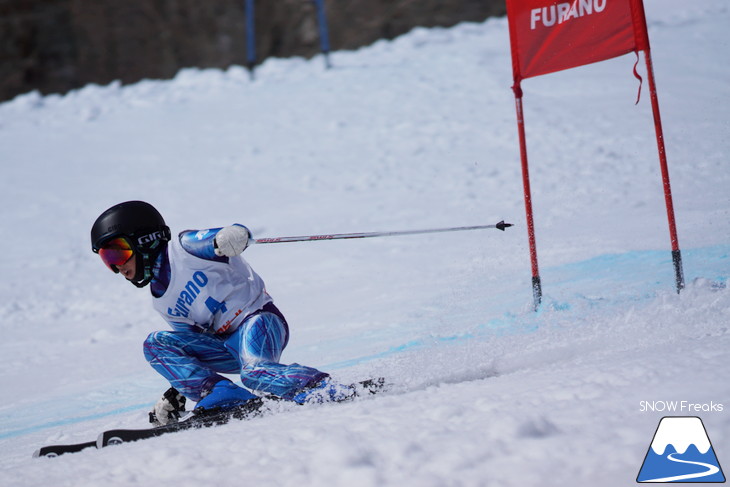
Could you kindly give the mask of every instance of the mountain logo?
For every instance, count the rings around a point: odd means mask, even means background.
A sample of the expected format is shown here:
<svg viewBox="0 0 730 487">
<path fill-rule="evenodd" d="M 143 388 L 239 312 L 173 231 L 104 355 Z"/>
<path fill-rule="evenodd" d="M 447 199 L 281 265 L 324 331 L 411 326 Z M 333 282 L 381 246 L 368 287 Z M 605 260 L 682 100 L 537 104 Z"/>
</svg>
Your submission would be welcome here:
<svg viewBox="0 0 730 487">
<path fill-rule="evenodd" d="M 686 482 L 711 483 L 722 483 L 726 480 L 702 421 L 699 417 L 668 417 L 661 418 L 637 478 L 637 483 L 649 482 L 653 483 Z"/>
</svg>

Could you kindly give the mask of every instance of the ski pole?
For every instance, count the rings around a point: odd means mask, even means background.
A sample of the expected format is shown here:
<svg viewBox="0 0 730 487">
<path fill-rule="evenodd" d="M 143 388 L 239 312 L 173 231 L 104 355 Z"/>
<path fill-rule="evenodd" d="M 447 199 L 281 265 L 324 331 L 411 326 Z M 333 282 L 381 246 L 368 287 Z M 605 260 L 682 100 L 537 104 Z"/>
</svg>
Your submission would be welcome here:
<svg viewBox="0 0 730 487">
<path fill-rule="evenodd" d="M 495 228 L 503 231 L 508 227 L 514 226 L 501 220 L 499 223 L 492 225 L 487 225 L 467 226 L 446 228 L 415 230 L 376 232 L 333 234 L 315 235 L 307 236 L 275 237 L 251 239 L 249 243 L 254 244 L 285 243 L 292 242 L 346 239 L 353 239 L 377 237 L 410 235 L 474 230 Z"/>
</svg>

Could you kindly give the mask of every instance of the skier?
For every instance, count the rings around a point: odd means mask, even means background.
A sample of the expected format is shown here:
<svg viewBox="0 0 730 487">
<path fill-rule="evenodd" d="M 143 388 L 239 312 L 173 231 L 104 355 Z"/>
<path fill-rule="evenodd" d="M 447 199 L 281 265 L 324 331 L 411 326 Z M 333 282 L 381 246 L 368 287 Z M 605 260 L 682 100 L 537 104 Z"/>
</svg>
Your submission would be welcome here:
<svg viewBox="0 0 730 487">
<path fill-rule="evenodd" d="M 91 230 L 92 249 L 113 272 L 119 273 L 138 288 L 150 285 L 153 305 L 173 330 L 152 332 L 144 343 L 144 355 L 152 367 L 170 382 L 171 387 L 157 403 L 150 415 L 152 421 L 162 425 L 177 421 L 185 407 L 185 397 L 197 402 L 196 412 L 237 408 L 257 408 L 262 402 L 254 392 L 299 403 L 347 400 L 356 394 L 354 386 L 337 384 L 323 371 L 294 363 L 287 366 L 279 361 L 290 336 L 286 320 L 266 291 L 263 280 L 240 255 L 248 247 L 250 232 L 246 227 L 238 224 L 221 228 L 182 231 L 175 239 L 160 213 L 151 204 L 141 201 L 128 201 L 109 208 L 98 217 Z M 219 374 L 239 374 L 243 388 Z"/>
</svg>

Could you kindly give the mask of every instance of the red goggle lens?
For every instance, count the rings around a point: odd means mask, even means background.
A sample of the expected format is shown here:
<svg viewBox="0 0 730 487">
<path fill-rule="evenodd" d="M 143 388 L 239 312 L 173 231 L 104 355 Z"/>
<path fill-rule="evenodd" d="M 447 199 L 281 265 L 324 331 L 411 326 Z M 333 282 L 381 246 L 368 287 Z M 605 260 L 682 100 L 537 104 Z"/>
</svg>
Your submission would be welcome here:
<svg viewBox="0 0 730 487">
<path fill-rule="evenodd" d="M 98 252 L 102 260 L 109 269 L 115 272 L 118 272 L 117 266 L 118 267 L 126 263 L 132 258 L 134 251 L 128 241 L 124 238 L 115 238 L 106 243 Z"/>
</svg>

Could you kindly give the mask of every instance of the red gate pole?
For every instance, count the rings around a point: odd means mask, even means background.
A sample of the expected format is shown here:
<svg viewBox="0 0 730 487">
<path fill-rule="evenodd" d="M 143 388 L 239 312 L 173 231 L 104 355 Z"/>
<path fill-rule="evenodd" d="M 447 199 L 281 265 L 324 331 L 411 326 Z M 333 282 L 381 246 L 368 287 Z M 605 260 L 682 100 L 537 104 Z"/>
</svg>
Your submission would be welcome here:
<svg viewBox="0 0 730 487">
<path fill-rule="evenodd" d="M 674 267 L 676 288 L 678 294 L 685 286 L 683 271 L 681 253 L 679 246 L 673 205 L 673 201 L 665 149 L 663 133 L 653 69 L 653 64 L 651 58 L 650 49 L 647 47 L 644 52 L 651 99 L 660 163 L 669 228 L 672 250 L 672 258 Z"/>
<path fill-rule="evenodd" d="M 536 312 L 541 302 L 542 294 L 538 264 L 531 195 L 527 154 L 525 130 L 522 99 L 523 94 L 519 80 L 515 80 L 515 84 L 512 88 L 515 95 L 516 110 L 519 139 L 523 185 L 526 216 L 532 272 L 533 307 Z"/>
</svg>

